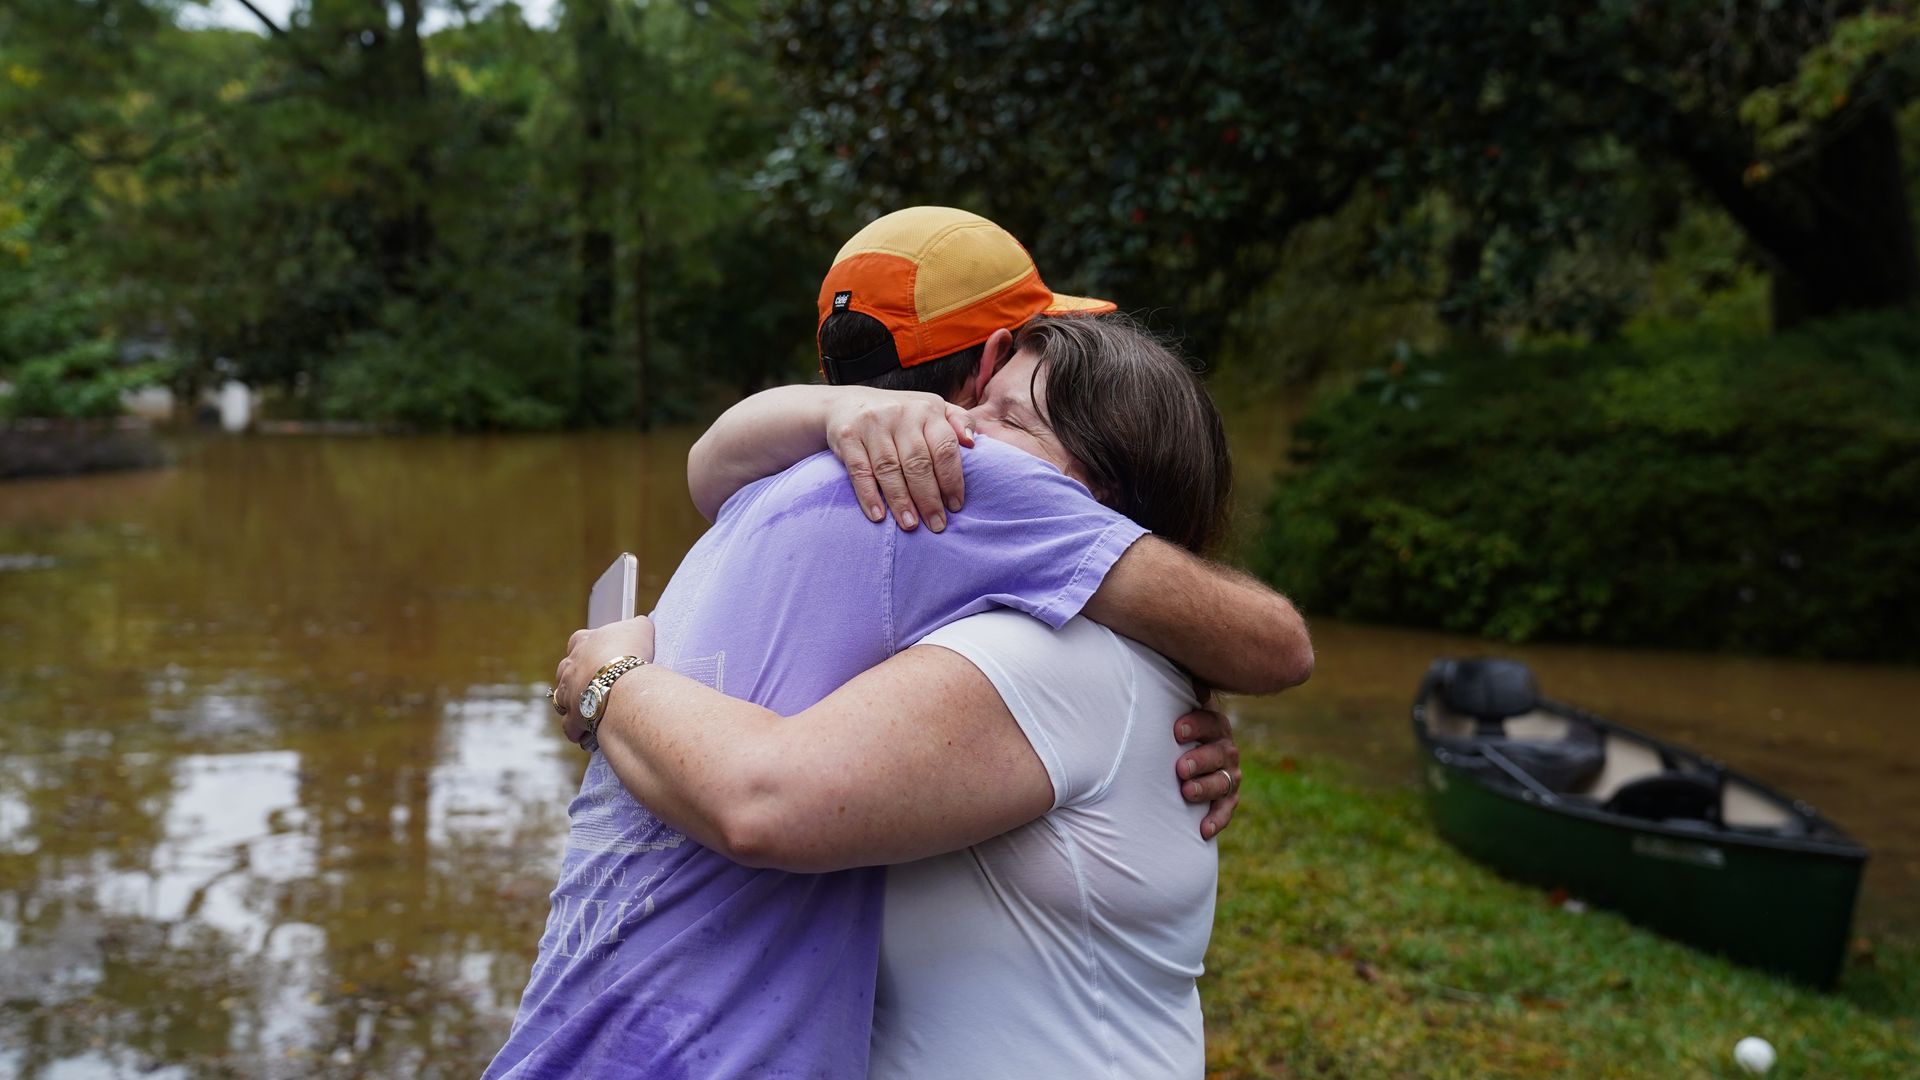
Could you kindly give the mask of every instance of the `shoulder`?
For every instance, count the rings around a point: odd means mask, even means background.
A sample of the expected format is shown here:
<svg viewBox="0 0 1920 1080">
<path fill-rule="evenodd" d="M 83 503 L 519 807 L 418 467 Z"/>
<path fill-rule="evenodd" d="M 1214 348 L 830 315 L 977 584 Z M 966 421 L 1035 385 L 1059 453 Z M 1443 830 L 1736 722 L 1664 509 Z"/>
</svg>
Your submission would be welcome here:
<svg viewBox="0 0 1920 1080">
<path fill-rule="evenodd" d="M 718 525 L 731 517 L 754 513 L 756 508 L 791 508 L 794 504 L 827 505 L 840 501 L 859 513 L 844 466 L 830 451 L 821 451 L 775 474 L 755 481 L 741 488 L 724 503 L 714 521 Z"/>
<path fill-rule="evenodd" d="M 1070 619 L 1057 631 L 1023 614 L 1001 610 L 969 616 L 929 634 L 920 644 L 940 646 L 962 655 L 988 679 L 1046 766 L 1055 788 L 1057 807 L 1099 798 L 1111 780 L 1117 760 L 1137 733 L 1160 727 L 1135 723 L 1140 715 L 1175 717 L 1192 701 L 1191 690 L 1174 667 L 1156 654 L 1081 616 Z"/>
<path fill-rule="evenodd" d="M 1023 678 L 1043 677 L 1048 681 L 1087 681 L 1087 676 L 1138 675 L 1177 686 L 1190 685 L 1175 664 L 1152 649 L 1084 616 L 1074 616 L 1056 630 L 1039 620 L 1018 611 L 1003 608 L 970 615 L 943 626 L 921 639 L 920 644 L 939 645 L 971 657 L 975 653 Z"/>
<path fill-rule="evenodd" d="M 960 654 L 975 665 L 994 685 L 1007 706 L 1026 727 L 1031 722 L 1047 724 L 1051 718 L 1092 709 L 1106 711 L 1125 706 L 1132 696 L 1131 659 L 1116 634 L 1082 617 L 1069 618 L 1058 630 L 1019 611 L 1000 609 L 971 615 L 939 628 L 920 640 L 919 644 L 939 646 Z"/>
<path fill-rule="evenodd" d="M 940 646 L 959 653 L 981 669 L 1016 714 L 1024 710 L 1037 719 L 1058 718 L 1095 711 L 1111 716 L 1128 714 L 1142 708 L 1156 712 L 1179 705 L 1182 712 L 1196 701 L 1191 681 L 1175 664 L 1151 649 L 1081 615 L 1069 619 L 1057 630 L 1034 618 L 1013 610 L 999 609 L 964 617 L 929 634 L 919 643 Z"/>
<path fill-rule="evenodd" d="M 983 435 L 976 437 L 975 446 L 962 451 L 962 466 L 970 484 L 978 477 L 1021 478 L 1047 486 L 1066 486 L 1090 498 L 1090 494 L 1084 486 L 1066 475 L 1049 462 L 1018 448 Z"/>
<path fill-rule="evenodd" d="M 1121 638 L 1100 625 L 1082 617 L 1071 618 L 1057 630 L 1039 620 L 1018 611 L 1003 608 L 970 615 L 943 626 L 922 638 L 919 644 L 939 645 L 972 657 L 976 654 L 1023 676 L 1057 669 L 1072 660 L 1089 661 L 1110 667 L 1122 661 Z"/>
</svg>

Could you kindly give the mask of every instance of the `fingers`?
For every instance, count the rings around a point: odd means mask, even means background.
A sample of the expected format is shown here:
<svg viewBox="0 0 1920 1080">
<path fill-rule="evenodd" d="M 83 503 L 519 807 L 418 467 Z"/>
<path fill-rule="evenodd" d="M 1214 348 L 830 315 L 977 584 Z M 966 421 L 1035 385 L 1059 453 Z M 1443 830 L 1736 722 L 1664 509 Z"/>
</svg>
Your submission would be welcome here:
<svg viewBox="0 0 1920 1080">
<path fill-rule="evenodd" d="M 1238 766 L 1214 770 L 1182 783 L 1182 796 L 1188 803 L 1207 804 L 1209 808 L 1201 823 L 1201 831 L 1204 838 L 1210 839 L 1224 829 L 1231 820 L 1238 803 L 1242 774 Z"/>
<path fill-rule="evenodd" d="M 563 732 L 570 742 L 577 743 L 584 730 L 571 706 L 578 700 L 579 688 L 572 684 L 577 667 L 571 653 L 572 648 L 587 631 L 576 631 L 570 639 L 570 653 L 557 664 L 554 680 L 554 691 L 553 708 L 561 719 Z"/>
<path fill-rule="evenodd" d="M 1227 827 L 1233 816 L 1240 797 L 1236 793 L 1214 801 L 1211 805 L 1209 811 L 1202 820 L 1201 831 L 1203 838 L 1212 839 Z"/>
<path fill-rule="evenodd" d="M 873 464 L 864 444 L 856 441 L 851 441 L 835 449 L 845 465 L 859 505 L 871 522 L 879 523 L 886 518 L 885 504 L 875 478 Z"/>
<path fill-rule="evenodd" d="M 1230 723 L 1222 714 L 1209 710 L 1199 710 L 1182 716 L 1175 724 L 1176 739 L 1182 743 L 1199 742 L 1176 760 L 1177 775 L 1184 781 L 1224 769 L 1236 768 L 1239 764 L 1238 746 L 1231 737 Z"/>
<path fill-rule="evenodd" d="M 1235 748 L 1226 743 L 1212 742 L 1194 748 L 1181 755 L 1176 764 L 1178 777 L 1184 782 L 1204 778 L 1211 774 L 1217 775 L 1222 769 L 1230 769 L 1238 764 Z M 1191 798 L 1187 801 L 1208 801 L 1201 799 Z M 1209 795 L 1207 800 L 1215 796 Z"/>
<path fill-rule="evenodd" d="M 947 403 L 945 410 L 946 429 L 952 431 L 953 441 L 948 446 L 949 452 L 944 456 L 936 451 L 935 464 L 948 511 L 957 512 L 964 507 L 964 472 L 958 451 L 960 447 L 970 448 L 974 447 L 974 433 L 971 420 L 966 410 Z M 939 441 L 944 444 L 944 432 Z"/>
<path fill-rule="evenodd" d="M 899 445 L 901 452 L 901 472 L 912 506 L 913 514 L 927 523 L 931 530 L 937 532 L 945 529 L 945 510 L 942 504 L 940 485 L 933 458 L 934 451 L 927 443 L 924 428 L 917 436 Z M 905 528 L 912 515 L 904 519 L 896 513 L 896 518 Z"/>
<path fill-rule="evenodd" d="M 930 394 L 874 392 L 878 398 L 860 397 L 828 418 L 828 444 L 847 467 L 855 493 L 869 520 L 880 521 L 890 512 L 901 528 L 910 531 L 924 521 L 933 532 L 944 531 L 947 513 L 959 510 L 964 505 L 964 477 L 958 449 L 974 445 L 967 412 Z"/>
<path fill-rule="evenodd" d="M 1175 724 L 1176 741 L 1183 743 L 1191 742 L 1210 743 L 1229 737 L 1230 725 L 1224 715 L 1215 710 L 1202 708 L 1188 713 L 1178 718 Z"/>
<path fill-rule="evenodd" d="M 920 518 L 902 464 L 900 452 L 890 436 L 883 434 L 870 439 L 868 446 L 871 456 L 873 477 L 889 510 L 901 529 L 909 531 L 917 527 Z"/>
<path fill-rule="evenodd" d="M 1238 767 L 1222 767 L 1181 782 L 1182 797 L 1188 802 L 1194 804 L 1210 803 L 1238 793 L 1241 773 Z"/>
<path fill-rule="evenodd" d="M 963 501 L 964 476 L 958 439 L 950 425 L 943 420 L 935 418 L 925 421 L 919 431 L 915 450 L 907 454 L 903 464 L 915 502 L 930 530 L 937 532 L 944 531 L 947 511 L 959 509 Z"/>
<path fill-rule="evenodd" d="M 1238 748 L 1231 736 L 1231 724 L 1224 714 L 1210 709 L 1200 709 L 1180 717 L 1174 724 L 1177 741 L 1200 743 L 1177 758 L 1176 770 L 1181 782 L 1182 797 L 1189 803 L 1207 803 L 1209 808 L 1201 823 L 1201 833 L 1206 840 L 1215 837 L 1230 823 L 1238 802 L 1241 777 Z"/>
<path fill-rule="evenodd" d="M 944 405 L 944 415 L 960 446 L 970 448 L 974 447 L 974 432 L 968 411 L 956 405 L 948 403 Z"/>
<path fill-rule="evenodd" d="M 584 628 L 574 631 L 568 640 L 567 649 L 568 653 L 572 653 L 584 636 L 591 632 L 590 630 Z"/>
</svg>

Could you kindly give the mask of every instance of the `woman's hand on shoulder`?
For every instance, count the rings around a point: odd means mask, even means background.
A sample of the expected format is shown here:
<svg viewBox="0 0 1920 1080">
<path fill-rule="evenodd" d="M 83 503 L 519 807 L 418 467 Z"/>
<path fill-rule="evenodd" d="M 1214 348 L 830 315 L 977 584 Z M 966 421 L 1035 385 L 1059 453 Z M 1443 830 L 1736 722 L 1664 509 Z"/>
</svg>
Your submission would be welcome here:
<svg viewBox="0 0 1920 1080">
<path fill-rule="evenodd" d="M 901 530 L 913 530 L 922 520 L 936 533 L 944 530 L 946 513 L 959 511 L 964 504 L 964 478 L 959 449 L 974 446 L 966 411 L 933 394 L 846 386 L 831 402 L 825 419 L 828 446 L 845 465 L 859 503 L 871 521 L 882 522 L 890 511 Z"/>
</svg>

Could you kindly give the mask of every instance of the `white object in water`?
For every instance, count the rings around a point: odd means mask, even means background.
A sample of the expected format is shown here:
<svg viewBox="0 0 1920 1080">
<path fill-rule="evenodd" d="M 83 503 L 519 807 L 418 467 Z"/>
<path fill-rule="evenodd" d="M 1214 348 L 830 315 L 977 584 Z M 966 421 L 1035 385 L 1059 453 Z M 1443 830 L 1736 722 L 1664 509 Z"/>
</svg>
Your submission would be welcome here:
<svg viewBox="0 0 1920 1080">
<path fill-rule="evenodd" d="M 1776 1061 L 1775 1049 L 1765 1039 L 1750 1036 L 1740 1039 L 1734 1049 L 1734 1060 L 1745 1072 L 1755 1075 L 1766 1074 Z"/>
<path fill-rule="evenodd" d="M 222 386 L 219 396 L 219 409 L 221 426 L 225 431 L 237 433 L 245 430 L 251 425 L 252 395 L 249 386 L 237 380 L 229 380 Z"/>
</svg>

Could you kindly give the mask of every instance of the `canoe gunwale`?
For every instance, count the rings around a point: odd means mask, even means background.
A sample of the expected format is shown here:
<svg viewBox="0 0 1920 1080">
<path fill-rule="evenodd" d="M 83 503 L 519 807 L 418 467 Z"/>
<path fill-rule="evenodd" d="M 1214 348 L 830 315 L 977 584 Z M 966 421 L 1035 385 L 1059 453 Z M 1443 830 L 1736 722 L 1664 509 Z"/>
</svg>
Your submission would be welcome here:
<svg viewBox="0 0 1920 1080">
<path fill-rule="evenodd" d="M 1615 732 L 1695 763 L 1748 786 L 1791 809 L 1812 830 L 1826 835 L 1781 836 L 1719 827 L 1707 830 L 1671 826 L 1659 821 L 1614 813 L 1553 795 L 1544 798 L 1523 788 L 1505 786 L 1455 764 L 1455 758 L 1467 756 L 1441 744 L 1428 731 L 1426 709 L 1437 680 L 1431 670 L 1423 679 L 1410 711 L 1413 733 L 1428 757 L 1447 770 L 1449 774 L 1510 802 L 1575 817 L 1598 824 L 1608 825 L 1690 842 L 1709 842 L 1860 861 L 1863 865 L 1870 855 L 1865 848 L 1813 807 L 1748 774 L 1735 769 L 1718 760 L 1546 696 L 1538 699 L 1539 710 L 1570 720 L 1590 724 L 1603 733 Z"/>
</svg>

